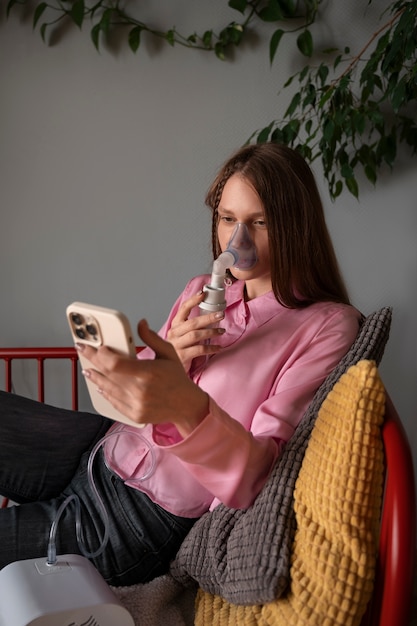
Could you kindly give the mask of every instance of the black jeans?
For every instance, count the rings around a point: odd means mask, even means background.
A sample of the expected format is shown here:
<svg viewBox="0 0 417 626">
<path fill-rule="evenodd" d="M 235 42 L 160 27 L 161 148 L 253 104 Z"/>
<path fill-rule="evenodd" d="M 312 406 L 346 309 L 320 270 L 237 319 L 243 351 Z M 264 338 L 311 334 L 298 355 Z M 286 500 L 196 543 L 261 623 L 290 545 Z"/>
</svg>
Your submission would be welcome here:
<svg viewBox="0 0 417 626">
<path fill-rule="evenodd" d="M 80 502 L 82 527 L 85 547 L 91 553 L 96 552 L 103 534 L 103 520 L 87 477 L 87 464 L 91 449 L 106 433 L 112 422 L 98 415 L 64 410 L 4 392 L 0 392 L 0 493 L 10 498 L 21 505 L 0 510 L 0 569 L 9 563 L 18 560 L 46 556 L 50 528 L 63 501 L 72 494 L 76 494 Z M 94 480 L 109 517 L 109 540 L 104 551 L 91 560 L 108 583 L 117 586 L 146 582 L 166 572 L 182 541 L 196 520 L 175 516 L 155 504 L 143 492 L 126 486 L 121 479 L 107 469 L 100 450 L 94 462 Z M 57 534 L 57 554 L 82 553 L 77 541 L 75 527 L 75 502 L 71 501 L 60 518 Z"/>
</svg>

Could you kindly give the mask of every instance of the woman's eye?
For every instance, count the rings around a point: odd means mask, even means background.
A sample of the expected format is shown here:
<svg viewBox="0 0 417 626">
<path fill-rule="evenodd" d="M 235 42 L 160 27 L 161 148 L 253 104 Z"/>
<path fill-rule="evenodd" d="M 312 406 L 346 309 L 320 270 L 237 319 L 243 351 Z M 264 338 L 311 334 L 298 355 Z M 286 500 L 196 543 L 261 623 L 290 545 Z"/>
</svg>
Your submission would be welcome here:
<svg viewBox="0 0 417 626">
<path fill-rule="evenodd" d="M 221 222 L 225 224 L 234 224 L 239 221 L 234 217 L 226 215 L 220 215 L 219 218 L 219 222 Z M 259 228 L 266 228 L 266 224 L 265 220 L 261 219 L 258 219 L 253 221 L 253 225 Z M 246 222 L 241 222 L 244 223 Z"/>
</svg>

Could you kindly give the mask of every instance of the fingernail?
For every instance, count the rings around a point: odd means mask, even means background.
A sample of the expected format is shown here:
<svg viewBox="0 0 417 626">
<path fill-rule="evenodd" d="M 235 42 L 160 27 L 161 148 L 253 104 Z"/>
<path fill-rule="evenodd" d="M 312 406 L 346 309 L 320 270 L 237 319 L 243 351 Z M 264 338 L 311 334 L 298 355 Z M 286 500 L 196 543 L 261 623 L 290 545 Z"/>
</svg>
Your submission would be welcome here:
<svg viewBox="0 0 417 626">
<path fill-rule="evenodd" d="M 83 352 L 85 347 L 85 345 L 84 344 L 76 343 L 75 346 L 76 350 L 80 352 Z"/>
<path fill-rule="evenodd" d="M 220 311 L 215 314 L 215 318 L 218 319 L 223 319 L 224 317 L 224 312 Z"/>
<path fill-rule="evenodd" d="M 87 378 L 90 378 L 91 376 L 91 372 L 88 370 L 82 370 L 82 375 Z"/>
</svg>

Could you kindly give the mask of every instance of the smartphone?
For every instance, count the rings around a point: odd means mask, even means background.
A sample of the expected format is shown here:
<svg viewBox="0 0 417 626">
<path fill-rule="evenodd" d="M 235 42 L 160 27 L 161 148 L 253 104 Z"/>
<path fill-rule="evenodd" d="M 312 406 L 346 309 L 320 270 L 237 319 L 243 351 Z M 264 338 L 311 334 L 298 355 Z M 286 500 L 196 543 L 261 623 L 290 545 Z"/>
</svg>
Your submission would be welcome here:
<svg viewBox="0 0 417 626">
<path fill-rule="evenodd" d="M 97 348 L 103 345 L 112 349 L 122 354 L 136 358 L 136 350 L 129 322 L 124 314 L 116 310 L 80 302 L 74 302 L 66 308 L 67 317 L 74 343 L 87 344 Z M 139 427 L 143 427 L 143 424 L 137 424 L 115 409 L 97 390 L 96 386 L 86 378 L 86 382 L 92 405 L 98 413 L 114 420 Z M 91 363 L 79 352 L 79 360 L 83 369 L 92 368 Z"/>
</svg>

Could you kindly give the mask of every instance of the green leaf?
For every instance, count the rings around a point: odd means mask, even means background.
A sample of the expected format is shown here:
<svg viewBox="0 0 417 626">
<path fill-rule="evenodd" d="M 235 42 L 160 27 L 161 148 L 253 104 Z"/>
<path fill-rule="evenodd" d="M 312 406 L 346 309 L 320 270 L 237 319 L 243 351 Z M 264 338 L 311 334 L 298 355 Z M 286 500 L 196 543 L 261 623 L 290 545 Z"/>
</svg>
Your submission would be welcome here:
<svg viewBox="0 0 417 626">
<path fill-rule="evenodd" d="M 392 135 L 388 135 L 383 142 L 383 157 L 388 165 L 392 166 L 396 156 L 396 143 L 395 139 Z"/>
<path fill-rule="evenodd" d="M 40 32 L 43 42 L 45 42 L 46 34 L 46 30 L 48 25 L 47 23 L 43 23 L 40 28 Z"/>
<path fill-rule="evenodd" d="M 277 128 L 275 128 L 271 136 L 271 141 L 275 143 L 284 143 L 284 139 L 282 131 L 278 126 Z"/>
<path fill-rule="evenodd" d="M 172 29 L 171 29 L 167 31 L 165 38 L 169 45 L 174 46 L 175 42 L 175 31 Z"/>
<path fill-rule="evenodd" d="M 262 143 L 267 142 L 269 137 L 272 125 L 271 123 L 270 125 L 261 130 L 261 131 L 258 135 L 257 139 L 257 143 Z"/>
<path fill-rule="evenodd" d="M 37 6 L 35 11 L 34 13 L 33 24 L 33 28 L 35 28 L 40 18 L 44 12 L 47 7 L 48 6 L 46 2 L 42 2 Z"/>
<path fill-rule="evenodd" d="M 299 105 L 301 100 L 301 94 L 300 92 L 296 92 L 293 97 L 284 115 L 284 117 L 290 117 L 294 112 Z"/>
<path fill-rule="evenodd" d="M 368 165 L 365 166 L 364 171 L 366 176 L 371 183 L 374 184 L 376 183 L 377 177 L 376 173 L 375 168 L 368 164 Z"/>
<path fill-rule="evenodd" d="M 311 162 L 313 158 L 311 147 L 307 145 L 302 143 L 303 144 L 298 145 L 295 147 L 302 155 L 306 160 Z"/>
<path fill-rule="evenodd" d="M 259 14 L 260 20 L 267 22 L 272 22 L 282 20 L 284 16 L 281 10 L 278 0 L 269 0 L 268 5 L 260 10 Z"/>
<path fill-rule="evenodd" d="M 286 17 L 295 17 L 295 16 L 297 12 L 297 8 L 298 2 L 295 0 L 279 0 L 279 3 L 282 11 Z"/>
<path fill-rule="evenodd" d="M 229 41 L 235 45 L 239 45 L 240 41 L 241 41 L 243 33 L 243 29 L 241 25 L 235 23 L 231 23 L 227 29 L 229 40 Z"/>
<path fill-rule="evenodd" d="M 333 138 L 335 130 L 335 126 L 334 122 L 331 118 L 327 118 L 324 124 L 323 129 L 323 136 L 327 143 L 331 142 Z"/>
<path fill-rule="evenodd" d="M 85 7 L 84 0 L 76 0 L 73 5 L 69 13 L 71 18 L 77 26 L 81 29 L 84 18 L 85 12 Z"/>
<path fill-rule="evenodd" d="M 343 76 L 339 82 L 338 90 L 341 92 L 346 92 L 348 89 L 352 80 L 351 73 L 351 71 Z"/>
<path fill-rule="evenodd" d="M 373 147 L 369 146 L 363 143 L 358 152 L 359 160 L 364 166 L 368 165 L 374 169 L 376 168 L 376 162 L 375 153 Z"/>
<path fill-rule="evenodd" d="M 208 30 L 204 32 L 202 39 L 203 43 L 206 48 L 210 48 L 212 44 L 213 31 L 212 30 Z"/>
<path fill-rule="evenodd" d="M 285 88 L 289 86 L 293 81 L 294 79 L 297 75 L 298 74 L 293 74 L 295 75 L 290 76 L 286 82 L 285 81 L 284 88 Z"/>
<path fill-rule="evenodd" d="M 243 14 L 245 12 L 247 5 L 247 0 L 229 0 L 228 4 L 231 8 L 236 10 Z"/>
<path fill-rule="evenodd" d="M 335 91 L 335 87 L 333 86 L 326 85 L 323 89 L 323 93 L 319 101 L 317 109 L 323 109 L 327 101 L 333 97 Z"/>
<path fill-rule="evenodd" d="M 327 65 L 324 65 L 322 62 L 319 67 L 317 74 L 320 80 L 321 86 L 325 86 L 324 85 L 327 79 L 329 73 L 329 69 Z"/>
<path fill-rule="evenodd" d="M 340 165 L 344 167 L 346 164 L 349 168 L 349 162 L 348 155 L 345 149 L 346 147 L 346 142 L 338 151 L 336 157 Z M 349 171 L 350 171 L 353 176 L 353 172 L 350 168 Z"/>
<path fill-rule="evenodd" d="M 307 94 L 304 99 L 302 105 L 303 109 L 311 105 L 314 107 L 314 106 L 316 99 L 316 90 L 314 84 L 310 83 L 306 88 Z"/>
<path fill-rule="evenodd" d="M 368 117 L 370 121 L 378 130 L 383 129 L 384 125 L 384 117 L 379 109 L 380 108 L 372 108 L 374 109 L 369 109 L 368 113 Z"/>
<path fill-rule="evenodd" d="M 323 53 L 328 55 L 329 54 L 333 54 L 339 51 L 339 49 L 335 47 L 330 47 L 322 50 Z"/>
<path fill-rule="evenodd" d="M 342 60 L 342 55 L 338 55 L 335 60 L 333 64 L 333 68 L 336 69 L 338 65 L 339 65 Z"/>
<path fill-rule="evenodd" d="M 344 163 L 341 168 L 341 174 L 345 179 L 349 179 L 354 177 L 354 173 L 352 168 L 348 163 Z"/>
<path fill-rule="evenodd" d="M 404 39 L 404 37 L 408 32 L 412 32 L 414 27 L 412 17 L 414 16 L 409 14 L 409 11 L 405 10 L 402 14 L 398 23 L 396 29 L 395 35 L 397 35 Z"/>
<path fill-rule="evenodd" d="M 142 28 L 141 26 L 137 26 L 130 30 L 128 38 L 128 43 L 131 50 L 135 53 L 136 53 L 140 45 L 141 36 Z"/>
<path fill-rule="evenodd" d="M 396 87 L 399 81 L 399 72 L 396 71 L 391 73 L 388 80 L 388 84 L 387 91 L 388 93 L 392 93 Z"/>
<path fill-rule="evenodd" d="M 101 29 L 101 24 L 99 23 L 92 28 L 90 33 L 92 41 L 97 51 L 99 51 L 99 37 Z"/>
<path fill-rule="evenodd" d="M 318 151 L 321 158 L 322 165 L 325 177 L 329 180 L 329 175 L 330 165 L 329 167 L 330 160 L 328 157 L 327 152 L 331 152 L 330 151 L 325 149 L 323 145 L 324 142 L 322 138 L 318 143 Z M 331 159 L 331 163 L 333 163 L 333 159 Z"/>
<path fill-rule="evenodd" d="M 359 192 L 358 185 L 356 179 L 353 177 L 349 178 L 346 178 L 345 182 L 348 189 L 352 195 L 356 198 L 358 198 Z"/>
<path fill-rule="evenodd" d="M 281 29 L 277 29 L 273 34 L 270 41 L 270 63 L 272 64 L 278 47 L 282 37 L 283 36 L 285 31 Z"/>
<path fill-rule="evenodd" d="M 390 32 L 389 30 L 383 34 L 378 40 L 375 50 L 373 54 L 377 57 L 383 53 L 387 48 L 389 41 L 390 36 Z"/>
<path fill-rule="evenodd" d="M 304 56 L 311 57 L 313 53 L 313 41 L 311 33 L 307 28 L 297 38 L 297 46 L 300 51 Z"/>
<path fill-rule="evenodd" d="M 106 9 L 103 13 L 102 17 L 99 23 L 100 27 L 100 30 L 106 35 L 109 33 L 112 14 L 112 10 L 110 9 Z"/>
<path fill-rule="evenodd" d="M 381 72 L 385 75 L 390 72 L 400 69 L 402 64 L 401 61 L 401 53 L 402 39 L 401 38 L 397 39 L 393 39 L 389 45 L 387 46 L 385 56 L 381 64 Z"/>
<path fill-rule="evenodd" d="M 377 74 L 375 74 L 374 77 L 374 83 L 377 87 L 379 89 L 382 91 L 383 90 L 383 86 L 381 77 Z"/>
<path fill-rule="evenodd" d="M 333 198 L 334 198 L 338 197 L 341 193 L 343 188 L 343 184 L 342 181 L 338 180 L 336 183 L 333 193 Z"/>
<path fill-rule="evenodd" d="M 287 145 L 291 145 L 297 136 L 300 127 L 300 123 L 298 119 L 292 119 L 289 123 L 284 126 L 282 130 L 283 131 L 284 141 Z"/>
<path fill-rule="evenodd" d="M 406 103 L 406 85 L 404 77 L 398 84 L 391 95 L 391 102 L 395 113 L 398 113 L 399 109 Z"/>
<path fill-rule="evenodd" d="M 352 112 L 352 122 L 354 129 L 359 133 L 357 134 L 362 135 L 365 129 L 366 121 L 366 119 L 362 112 L 357 111 Z"/>
<path fill-rule="evenodd" d="M 216 42 L 214 49 L 216 57 L 223 61 L 225 60 L 225 51 L 224 44 L 220 42 L 219 42 L 217 44 Z"/>
</svg>

